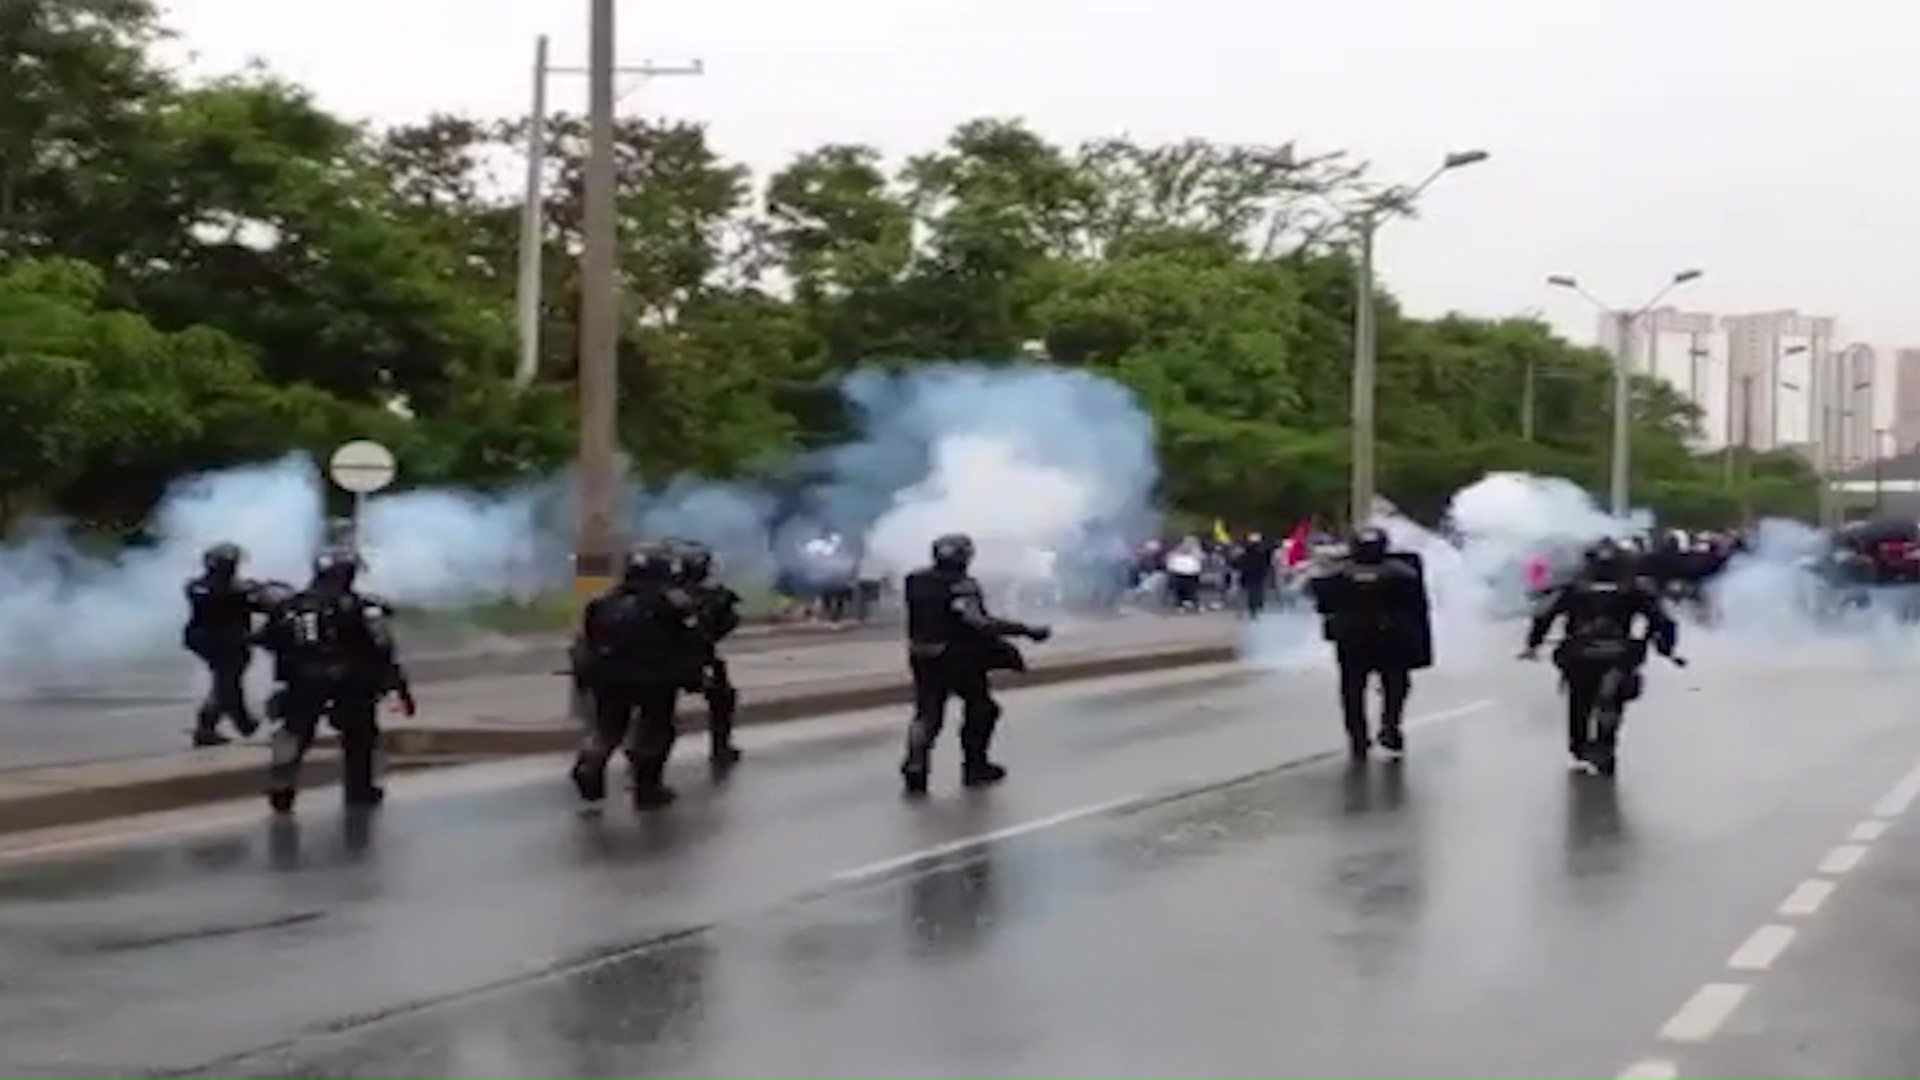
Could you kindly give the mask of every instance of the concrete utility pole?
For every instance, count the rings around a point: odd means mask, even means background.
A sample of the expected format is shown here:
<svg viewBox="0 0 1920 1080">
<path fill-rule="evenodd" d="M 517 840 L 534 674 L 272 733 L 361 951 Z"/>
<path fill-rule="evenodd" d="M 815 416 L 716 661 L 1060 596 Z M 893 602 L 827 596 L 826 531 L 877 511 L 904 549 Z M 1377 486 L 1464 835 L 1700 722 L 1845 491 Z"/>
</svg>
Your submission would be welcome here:
<svg viewBox="0 0 1920 1080">
<path fill-rule="evenodd" d="M 615 0 L 589 0 L 589 153 L 584 172 L 584 198 L 579 373 L 580 438 L 578 455 L 579 511 L 575 566 L 576 591 L 584 597 L 601 591 L 612 581 L 621 544 L 618 527 L 622 481 L 619 468 L 617 346 L 619 335 L 620 288 L 617 261 L 617 220 L 614 116 L 616 68 Z M 640 68 L 642 74 L 701 73 L 697 64 L 685 69 Z"/>
<path fill-rule="evenodd" d="M 1624 520 L 1630 512 L 1629 478 L 1631 426 L 1631 365 L 1632 333 L 1636 324 L 1676 287 L 1698 279 L 1704 274 L 1700 269 L 1688 269 L 1677 273 L 1644 304 L 1635 310 L 1616 309 L 1604 303 L 1583 288 L 1575 278 L 1567 275 L 1548 276 L 1547 284 L 1575 292 L 1615 321 L 1615 329 L 1618 336 L 1613 358 L 1613 405 L 1610 476 L 1610 512 L 1617 518 Z"/>
<path fill-rule="evenodd" d="M 543 34 L 536 41 L 531 107 L 529 117 L 525 191 L 519 243 L 519 274 L 516 293 L 518 352 L 515 374 L 515 384 L 524 390 L 537 378 L 540 352 L 545 222 L 544 176 L 547 159 L 548 80 L 555 74 L 589 74 L 588 67 L 552 67 L 549 62 L 549 39 Z M 697 62 L 685 67 L 663 67 L 647 64 L 614 68 L 617 75 L 701 75 L 704 66 Z"/>
<path fill-rule="evenodd" d="M 1530 355 L 1525 362 L 1522 392 L 1522 440 L 1529 443 L 1535 441 L 1536 383 L 1536 360 Z"/>
<path fill-rule="evenodd" d="M 516 384 L 523 389 L 533 382 L 538 369 L 545 213 L 543 187 L 545 156 L 546 91 L 548 75 L 548 37 L 540 34 L 536 43 L 528 137 L 526 186 L 520 236 L 517 308 L 518 353 L 515 376 Z"/>
<path fill-rule="evenodd" d="M 1377 352 L 1373 266 L 1376 234 L 1386 215 L 1407 212 L 1414 200 L 1447 171 L 1486 161 L 1491 155 L 1482 149 L 1449 153 L 1422 182 L 1410 188 L 1392 190 L 1350 219 L 1357 233 L 1354 356 L 1351 390 L 1351 479 L 1350 524 L 1357 529 L 1372 520 L 1377 480 L 1376 455 L 1376 412 Z"/>
</svg>

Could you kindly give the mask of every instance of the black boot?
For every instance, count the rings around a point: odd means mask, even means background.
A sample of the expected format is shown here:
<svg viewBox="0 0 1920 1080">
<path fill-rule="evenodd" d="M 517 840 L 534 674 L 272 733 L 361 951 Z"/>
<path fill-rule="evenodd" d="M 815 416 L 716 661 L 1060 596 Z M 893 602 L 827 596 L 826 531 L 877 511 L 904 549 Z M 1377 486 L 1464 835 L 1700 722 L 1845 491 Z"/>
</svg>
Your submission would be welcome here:
<svg viewBox="0 0 1920 1080">
<path fill-rule="evenodd" d="M 916 721 L 910 725 L 905 756 L 900 769 L 904 792 L 912 797 L 927 794 L 931 751 L 931 739 L 924 724 Z"/>
<path fill-rule="evenodd" d="M 210 728 L 196 728 L 192 735 L 192 743 L 195 748 L 209 748 L 229 745 L 232 740 L 224 734 Z"/>
<path fill-rule="evenodd" d="M 983 758 L 966 762 L 962 769 L 962 785 L 970 788 L 988 786 L 999 783 L 1007 777 L 1007 769 Z"/>
<path fill-rule="evenodd" d="M 637 784 L 633 792 L 632 799 L 634 807 L 638 810 L 656 810 L 671 805 L 677 798 L 677 792 L 658 781 L 651 781 Z"/>
<path fill-rule="evenodd" d="M 1405 753 L 1405 740 L 1403 731 L 1398 724 L 1383 726 L 1378 738 L 1378 743 L 1383 750 L 1395 754 Z"/>
<path fill-rule="evenodd" d="M 369 786 L 364 788 L 350 789 L 345 792 L 343 797 L 346 806 L 359 808 L 374 808 L 383 804 L 385 795 L 384 788 L 377 786 Z"/>
<path fill-rule="evenodd" d="M 268 799 L 270 807 L 276 814 L 290 814 L 294 808 L 297 792 L 292 789 L 279 789 L 268 792 Z"/>
<path fill-rule="evenodd" d="M 571 779 L 581 800 L 589 804 L 598 804 L 606 798 L 606 777 L 604 764 L 597 768 L 587 761 L 576 761 L 570 773 Z"/>
<path fill-rule="evenodd" d="M 638 810 L 653 810 L 669 806 L 677 797 L 677 793 L 664 783 L 665 758 L 641 758 L 636 756 L 634 760 L 634 787 L 632 793 L 632 804 Z"/>
</svg>

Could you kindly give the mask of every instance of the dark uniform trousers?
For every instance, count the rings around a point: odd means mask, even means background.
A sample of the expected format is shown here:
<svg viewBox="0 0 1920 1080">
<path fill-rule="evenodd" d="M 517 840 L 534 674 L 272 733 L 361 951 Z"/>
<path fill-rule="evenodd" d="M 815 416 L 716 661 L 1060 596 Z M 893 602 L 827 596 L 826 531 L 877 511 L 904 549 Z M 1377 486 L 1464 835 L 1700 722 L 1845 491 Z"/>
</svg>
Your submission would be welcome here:
<svg viewBox="0 0 1920 1080">
<path fill-rule="evenodd" d="M 677 737 L 676 706 L 681 687 L 670 682 L 613 682 L 594 687 L 590 695 L 593 719 L 592 730 L 580 764 L 591 770 L 603 770 L 615 750 L 624 747 L 633 765 L 637 782 L 649 785 L 659 785 Z"/>
<path fill-rule="evenodd" d="M 1360 745 L 1370 736 L 1365 697 L 1371 676 L 1378 672 L 1383 690 L 1381 726 L 1385 729 L 1400 729 L 1411 686 L 1410 667 L 1398 657 L 1396 648 L 1390 642 L 1376 645 L 1341 645 L 1336 648 L 1344 725 L 1351 744 Z"/>
<path fill-rule="evenodd" d="M 380 736 L 378 708 L 382 692 L 357 685 L 290 681 L 281 693 L 282 724 L 272 738 L 268 785 L 269 793 L 297 791 L 301 766 L 324 718 L 339 732 L 342 758 L 342 787 L 349 801 L 370 799 L 376 787 L 376 759 Z"/>
<path fill-rule="evenodd" d="M 977 767 L 987 764 L 990 745 L 1002 709 L 992 697 L 987 667 L 971 658 L 949 654 L 938 656 L 909 658 L 914 694 L 914 719 L 908 736 L 908 771 L 924 773 L 928 766 L 928 755 L 944 727 L 947 699 L 958 697 L 962 703 L 962 723 L 959 736 L 965 767 Z"/>
</svg>

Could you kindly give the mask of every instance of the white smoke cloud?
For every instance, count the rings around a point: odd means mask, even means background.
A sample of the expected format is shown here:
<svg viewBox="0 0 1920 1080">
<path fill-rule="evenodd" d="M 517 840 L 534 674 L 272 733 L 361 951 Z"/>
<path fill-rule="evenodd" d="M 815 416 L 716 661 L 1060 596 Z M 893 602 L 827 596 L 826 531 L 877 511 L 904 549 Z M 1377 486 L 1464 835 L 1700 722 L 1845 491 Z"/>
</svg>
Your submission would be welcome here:
<svg viewBox="0 0 1920 1080">
<path fill-rule="evenodd" d="M 1521 620 L 1530 608 L 1524 571 L 1529 560 L 1542 556 L 1562 575 L 1576 565 L 1581 552 L 1599 538 L 1645 534 L 1652 520 L 1643 510 L 1622 521 L 1601 509 L 1585 491 L 1567 480 L 1516 473 L 1493 473 L 1455 494 L 1440 531 L 1431 530 L 1386 507 L 1374 522 L 1388 532 L 1395 549 L 1420 553 L 1426 568 L 1439 667 L 1459 670 L 1506 662 L 1521 644 Z M 1874 591 L 1865 611 L 1821 610 L 1821 590 L 1809 568 L 1828 551 L 1821 532 L 1791 521 L 1765 521 L 1754 531 L 1751 552 L 1736 557 L 1708 587 L 1721 617 L 1712 625 L 1688 625 L 1683 632 L 1683 652 L 1746 659 L 1833 641 L 1842 633 L 1873 646 L 1884 659 L 1909 652 L 1915 637 L 1891 610 L 1906 600 L 1894 590 Z M 1319 638 L 1318 618 L 1308 611 L 1298 611 L 1255 623 L 1246 634 L 1242 654 L 1254 665 L 1282 671 L 1329 664 L 1332 652 Z"/>
<path fill-rule="evenodd" d="M 941 365 L 852 375 L 841 388 L 856 412 L 857 431 L 846 443 L 794 462 L 793 477 L 763 486 L 682 477 L 629 501 L 637 536 L 697 539 L 715 548 L 729 577 L 764 583 L 793 568 L 802 542 L 836 532 L 865 553 L 874 570 L 897 573 L 925 561 L 930 540 L 943 532 L 970 531 L 979 540 L 983 569 L 1019 578 L 1051 573 L 1052 553 L 1140 535 L 1153 524 L 1151 496 L 1158 478 L 1151 421 L 1124 387 L 1089 374 L 1034 366 Z M 185 609 L 182 589 L 207 545 L 231 541 L 246 549 L 248 576 L 302 582 L 327 533 L 327 484 L 311 461 L 293 456 L 282 461 L 190 478 L 166 494 L 141 546 L 100 558 L 58 524 L 38 523 L 0 551 L 0 680 L 12 685 L 67 679 L 112 662 L 176 656 Z M 410 489 L 367 498 L 360 527 L 368 587 L 405 606 L 447 609 L 535 594 L 562 584 L 570 571 L 572 499 L 564 479 L 506 494 Z"/>
</svg>

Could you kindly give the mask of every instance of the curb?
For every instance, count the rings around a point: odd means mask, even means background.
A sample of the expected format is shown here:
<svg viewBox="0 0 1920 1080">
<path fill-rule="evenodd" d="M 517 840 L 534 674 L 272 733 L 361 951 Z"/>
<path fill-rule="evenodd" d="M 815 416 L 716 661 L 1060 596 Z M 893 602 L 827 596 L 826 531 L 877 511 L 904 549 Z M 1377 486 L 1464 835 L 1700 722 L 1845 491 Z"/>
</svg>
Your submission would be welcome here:
<svg viewBox="0 0 1920 1080">
<path fill-rule="evenodd" d="M 244 763 L 179 775 L 155 777 L 115 786 L 74 787 L 0 802 L 0 835 L 50 828 L 86 824 L 259 795 L 265 763 L 250 754 Z M 489 758 L 570 752 L 579 746 L 579 731 L 570 721 L 556 720 L 549 726 L 526 728 L 391 728 L 384 735 L 385 770 L 390 774 L 471 763 Z M 1195 645 L 1066 659 L 1034 668 L 998 684 L 1002 691 L 1228 662 L 1239 655 L 1234 644 Z M 868 678 L 819 689 L 763 698 L 745 696 L 735 723 L 746 725 L 777 723 L 827 714 L 909 704 L 911 684 L 897 677 Z M 332 785 L 339 777 L 340 763 L 330 735 L 320 738 L 302 771 L 302 789 Z M 705 706 L 696 699 L 681 714 L 682 731 L 705 730 Z M 565 696 L 562 681 L 555 679 L 556 700 Z"/>
<path fill-rule="evenodd" d="M 415 684 L 456 681 L 480 675 L 546 674 L 566 664 L 567 635 L 539 635 L 513 638 L 513 645 L 469 650 L 453 650 L 402 657 Z M 835 627 L 806 624 L 768 624 L 745 636 L 750 640 L 779 642 L 784 647 L 815 641 L 832 642 L 844 635 L 854 635 L 855 641 L 871 624 L 851 624 Z"/>
<path fill-rule="evenodd" d="M 0 802 L 0 835 L 88 824 L 261 795 L 265 772 L 263 763 L 253 762 L 246 765 L 143 780 L 118 786 L 72 788 Z M 304 790 L 337 784 L 341 770 L 340 758 L 333 750 L 317 750 L 307 758 L 302 770 L 300 787 Z M 466 763 L 459 761 L 413 758 L 391 759 L 384 764 L 389 775 Z"/>
<path fill-rule="evenodd" d="M 385 746 L 391 757 L 436 756 L 478 757 L 570 752 L 580 746 L 580 730 L 569 720 L 555 718 L 549 726 L 501 728 L 485 727 L 394 727 L 387 730 Z M 756 697 L 745 690 L 735 721 L 738 726 L 776 723 L 826 714 L 864 710 L 911 703 L 911 684 L 897 677 L 870 677 L 782 696 Z M 1239 653 L 1233 645 L 1204 645 L 1080 657 L 1038 667 L 996 684 L 1000 690 L 1032 687 L 1232 661 Z M 705 731 L 705 704 L 695 697 L 679 711 L 681 731 Z M 556 680 L 556 701 L 564 697 L 564 687 Z"/>
</svg>

